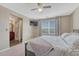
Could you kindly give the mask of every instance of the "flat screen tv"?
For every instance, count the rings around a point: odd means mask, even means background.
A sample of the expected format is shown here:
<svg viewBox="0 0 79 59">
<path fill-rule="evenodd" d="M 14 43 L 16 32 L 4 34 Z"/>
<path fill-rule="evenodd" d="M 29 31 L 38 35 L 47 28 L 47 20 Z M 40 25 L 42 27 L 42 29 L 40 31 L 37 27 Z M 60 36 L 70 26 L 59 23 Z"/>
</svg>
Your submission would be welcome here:
<svg viewBox="0 0 79 59">
<path fill-rule="evenodd" d="M 30 21 L 30 25 L 33 26 L 38 26 L 38 21 Z"/>
</svg>

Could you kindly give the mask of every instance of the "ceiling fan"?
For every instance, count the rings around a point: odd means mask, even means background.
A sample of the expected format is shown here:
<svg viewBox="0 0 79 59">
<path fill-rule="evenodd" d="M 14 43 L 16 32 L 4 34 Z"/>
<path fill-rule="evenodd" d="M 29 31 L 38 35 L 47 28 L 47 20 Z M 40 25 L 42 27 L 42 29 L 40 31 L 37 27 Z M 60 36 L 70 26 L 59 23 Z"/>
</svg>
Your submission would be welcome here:
<svg viewBox="0 0 79 59">
<path fill-rule="evenodd" d="M 31 9 L 33 11 L 38 10 L 36 11 L 42 12 L 44 8 L 45 9 L 50 8 L 52 7 L 49 5 L 43 6 L 43 4 L 41 3 L 37 3 L 37 6 L 39 7 Z"/>
</svg>

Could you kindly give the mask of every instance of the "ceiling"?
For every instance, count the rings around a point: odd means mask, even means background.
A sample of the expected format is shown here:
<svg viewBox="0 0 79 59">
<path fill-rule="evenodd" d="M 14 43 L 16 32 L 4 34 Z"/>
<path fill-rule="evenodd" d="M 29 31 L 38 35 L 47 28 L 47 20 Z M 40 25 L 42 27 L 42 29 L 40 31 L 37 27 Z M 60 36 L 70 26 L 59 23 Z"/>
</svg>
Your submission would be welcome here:
<svg viewBox="0 0 79 59">
<path fill-rule="evenodd" d="M 25 16 L 32 19 L 37 19 L 48 18 L 53 17 L 66 15 L 70 15 L 79 5 L 78 3 L 43 3 L 43 5 L 51 5 L 52 7 L 53 8 L 45 9 L 41 12 L 36 11 L 38 10 L 34 11 L 30 10 L 37 7 L 37 4 L 35 3 L 1 3 L 0 5 L 1 5 L 16 12 Z"/>
</svg>

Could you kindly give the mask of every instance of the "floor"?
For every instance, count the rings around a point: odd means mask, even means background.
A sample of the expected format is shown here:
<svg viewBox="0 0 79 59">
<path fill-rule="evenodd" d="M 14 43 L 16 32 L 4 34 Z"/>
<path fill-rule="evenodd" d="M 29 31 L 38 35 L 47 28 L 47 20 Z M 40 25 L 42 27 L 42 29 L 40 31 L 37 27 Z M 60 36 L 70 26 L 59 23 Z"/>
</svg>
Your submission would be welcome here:
<svg viewBox="0 0 79 59">
<path fill-rule="evenodd" d="M 16 45 L 22 42 L 19 42 L 19 40 L 12 40 L 11 39 L 10 44 L 11 47 Z"/>
<path fill-rule="evenodd" d="M 25 44 L 23 43 L 19 43 L 21 44 L 18 44 L 8 49 L 4 49 L 1 53 L 0 51 L 0 56 L 25 56 Z"/>
</svg>

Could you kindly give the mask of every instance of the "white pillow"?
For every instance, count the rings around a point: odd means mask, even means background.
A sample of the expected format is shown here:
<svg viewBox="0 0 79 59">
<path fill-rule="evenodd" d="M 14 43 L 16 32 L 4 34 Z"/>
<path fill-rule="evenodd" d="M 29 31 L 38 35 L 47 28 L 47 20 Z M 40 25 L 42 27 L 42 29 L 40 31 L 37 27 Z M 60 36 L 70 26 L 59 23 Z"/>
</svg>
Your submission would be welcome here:
<svg viewBox="0 0 79 59">
<path fill-rule="evenodd" d="M 79 36 L 79 33 L 71 33 L 71 35 Z"/>
<path fill-rule="evenodd" d="M 74 42 L 79 39 L 79 35 L 72 34 L 70 33 L 71 34 L 63 39 L 69 44 L 67 45 L 71 45 L 69 46 L 73 45 Z"/>
<path fill-rule="evenodd" d="M 69 33 L 64 33 L 61 35 L 61 39 L 62 37 L 63 39 L 70 35 Z"/>
<path fill-rule="evenodd" d="M 79 39 L 75 40 L 75 42 L 73 44 L 72 48 L 79 49 Z"/>
</svg>

